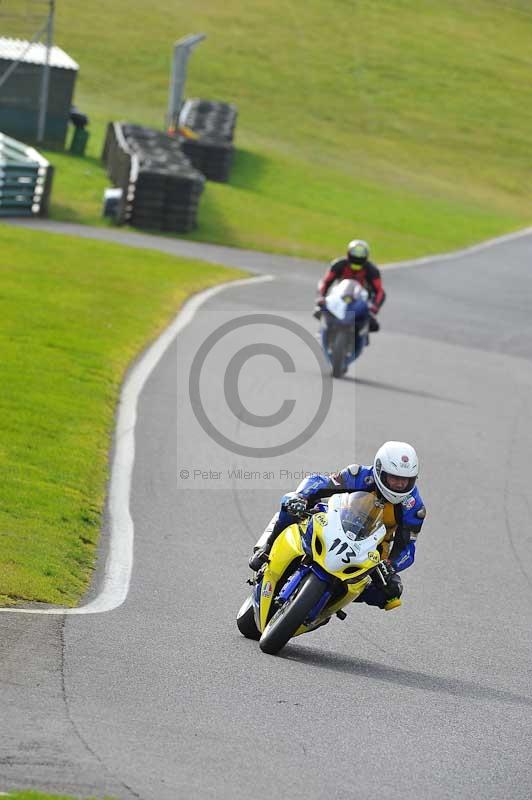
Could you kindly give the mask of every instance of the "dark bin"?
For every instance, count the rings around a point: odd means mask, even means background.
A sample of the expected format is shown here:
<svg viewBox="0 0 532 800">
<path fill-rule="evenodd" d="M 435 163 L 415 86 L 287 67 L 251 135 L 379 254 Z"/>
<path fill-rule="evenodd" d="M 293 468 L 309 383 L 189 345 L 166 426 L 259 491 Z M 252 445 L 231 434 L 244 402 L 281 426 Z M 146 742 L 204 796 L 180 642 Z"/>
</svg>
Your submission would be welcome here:
<svg viewBox="0 0 532 800">
<path fill-rule="evenodd" d="M 74 131 L 70 147 L 70 152 L 75 155 L 84 156 L 85 154 L 87 144 L 90 134 L 86 129 L 77 127 Z"/>
</svg>

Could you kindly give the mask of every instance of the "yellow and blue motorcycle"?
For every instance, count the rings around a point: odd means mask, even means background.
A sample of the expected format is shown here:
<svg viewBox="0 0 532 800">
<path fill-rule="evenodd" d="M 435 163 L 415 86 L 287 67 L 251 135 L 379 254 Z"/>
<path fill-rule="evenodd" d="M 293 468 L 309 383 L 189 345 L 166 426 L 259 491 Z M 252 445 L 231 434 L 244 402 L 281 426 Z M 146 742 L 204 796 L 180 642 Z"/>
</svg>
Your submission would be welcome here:
<svg viewBox="0 0 532 800">
<path fill-rule="evenodd" d="M 381 559 L 379 546 L 386 536 L 386 528 L 383 521 L 384 507 L 374 493 L 356 492 L 332 495 L 327 505 L 321 504 L 304 515 L 300 522 L 288 526 L 275 540 L 269 556 L 269 560 L 250 582 L 253 590 L 237 613 L 237 626 L 245 637 L 258 640 L 262 652 L 276 655 L 291 638 L 312 631 L 329 622 L 334 615 L 343 620 L 347 615 L 343 609 L 359 597 L 373 580 L 385 582 L 379 567 Z M 394 598 L 384 606 L 390 609 L 400 605 L 400 599 Z"/>
</svg>

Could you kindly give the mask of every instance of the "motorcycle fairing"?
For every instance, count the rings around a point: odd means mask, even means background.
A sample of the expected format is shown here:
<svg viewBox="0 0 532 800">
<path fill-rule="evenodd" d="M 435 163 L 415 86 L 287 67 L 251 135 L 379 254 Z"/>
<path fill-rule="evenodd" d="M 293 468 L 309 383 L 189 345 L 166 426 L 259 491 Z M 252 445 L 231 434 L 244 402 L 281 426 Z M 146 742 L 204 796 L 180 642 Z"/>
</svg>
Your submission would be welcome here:
<svg viewBox="0 0 532 800">
<path fill-rule="evenodd" d="M 277 538 L 272 547 L 269 559 L 260 582 L 260 592 L 256 597 L 257 602 L 256 609 L 257 625 L 260 631 L 263 631 L 267 623 L 273 598 L 276 594 L 276 590 L 279 582 L 295 559 L 301 559 L 304 555 L 299 524 L 294 524 L 287 527 Z M 302 522 L 301 527 L 306 529 L 306 522 Z"/>
<path fill-rule="evenodd" d="M 368 292 L 358 282 L 351 279 L 345 279 L 340 282 L 331 288 L 325 299 L 325 307 L 328 312 L 339 321 L 349 324 L 355 322 L 355 318 L 359 316 L 367 316 L 367 310 Z"/>
<path fill-rule="evenodd" d="M 272 546 L 269 562 L 257 587 L 254 598 L 257 626 L 263 632 L 271 614 L 273 598 L 278 597 L 283 601 L 289 600 L 310 568 L 324 583 L 324 595 L 294 635 L 299 635 L 312 629 L 358 597 L 371 582 L 370 573 L 380 561 L 378 547 L 386 535 L 386 528 L 382 522 L 382 513 L 378 511 L 375 518 L 375 525 L 370 535 L 358 541 L 343 529 L 340 517 L 342 498 L 341 494 L 330 497 L 327 509 L 313 515 L 310 520 L 289 526 L 281 533 Z M 302 561 L 305 553 L 312 556 L 313 565 L 298 565 L 278 592 L 278 584 L 289 572 L 294 560 Z M 331 605 L 333 576 L 343 583 L 343 591 L 338 595 L 338 583 L 334 588 L 335 599 Z M 364 501 L 371 502 L 368 494 L 364 492 Z"/>
<path fill-rule="evenodd" d="M 342 502 L 342 494 L 337 494 L 330 497 L 327 513 L 321 512 L 313 516 L 312 539 L 311 545 L 313 558 L 326 572 L 331 574 L 343 581 L 353 582 L 369 569 L 373 568 L 381 559 L 377 548 L 387 534 L 386 528 L 382 522 L 382 515 L 379 511 L 374 529 L 370 535 L 360 540 L 344 530 L 340 518 L 340 513 Z"/>
<path fill-rule="evenodd" d="M 349 348 L 345 358 L 345 368 L 355 361 L 369 341 L 369 322 L 368 293 L 358 282 L 351 279 L 345 279 L 330 290 L 325 299 L 324 312 L 322 319 L 321 336 L 322 347 L 328 361 L 332 364 L 331 343 L 331 337 L 335 328 L 346 328 L 350 330 L 351 339 Z"/>
</svg>

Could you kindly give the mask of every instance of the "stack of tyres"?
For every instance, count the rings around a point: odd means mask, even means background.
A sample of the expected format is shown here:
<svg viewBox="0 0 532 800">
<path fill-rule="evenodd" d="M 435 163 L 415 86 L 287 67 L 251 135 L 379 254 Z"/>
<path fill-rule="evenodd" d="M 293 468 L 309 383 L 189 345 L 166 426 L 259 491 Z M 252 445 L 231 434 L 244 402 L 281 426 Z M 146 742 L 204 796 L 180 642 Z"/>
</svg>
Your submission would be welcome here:
<svg viewBox="0 0 532 800">
<path fill-rule="evenodd" d="M 201 175 L 202 183 L 197 182 L 188 177 L 177 174 L 168 178 L 166 182 L 166 201 L 163 225 L 165 230 L 173 230 L 177 226 L 182 230 L 192 230 L 195 226 L 195 217 L 205 179 Z"/>
<path fill-rule="evenodd" d="M 221 182 L 225 182 L 229 180 L 234 151 L 233 140 L 237 117 L 237 108 L 233 105 L 221 102 L 203 100 L 197 98 L 186 101 L 180 114 L 179 121 L 180 129 L 185 132 L 182 138 L 182 148 L 195 168 L 204 174 L 210 180 Z"/>
<path fill-rule="evenodd" d="M 53 168 L 45 158 L 35 149 L 0 132 L 0 217 L 33 216 L 37 215 L 46 216 L 48 212 L 48 206 L 53 172 Z"/>
<path fill-rule="evenodd" d="M 187 139 L 183 140 L 183 150 L 190 159 L 193 165 L 207 178 L 212 181 L 225 183 L 229 181 L 233 159 L 234 149 L 232 144 L 228 143 L 221 143 L 205 138 L 197 140 Z"/>
<path fill-rule="evenodd" d="M 179 123 L 190 128 L 197 134 L 211 136 L 219 141 L 233 142 L 237 116 L 237 108 L 233 105 L 221 102 L 193 98 L 186 101 L 180 113 Z"/>
<path fill-rule="evenodd" d="M 33 201 L 37 185 L 37 168 L 11 167 L 3 164 L 0 168 L 0 216 L 32 216 Z"/>
<path fill-rule="evenodd" d="M 128 187 L 131 168 L 131 154 L 122 133 L 122 126 L 118 123 L 109 123 L 107 129 L 102 155 L 102 159 L 106 165 L 108 174 L 115 186 L 122 188 L 123 190 Z"/>
<path fill-rule="evenodd" d="M 119 183 L 123 194 L 121 219 L 136 227 L 175 232 L 187 232 L 196 228 L 198 207 L 205 180 L 204 176 L 192 167 L 176 140 L 157 131 L 134 125 L 120 124 L 118 137 L 127 151 L 129 162 L 128 180 Z M 116 180 L 121 177 L 120 159 L 113 156 L 113 144 L 112 137 L 104 149 L 104 159 L 114 159 L 114 164 L 107 163 L 110 176 Z"/>
</svg>

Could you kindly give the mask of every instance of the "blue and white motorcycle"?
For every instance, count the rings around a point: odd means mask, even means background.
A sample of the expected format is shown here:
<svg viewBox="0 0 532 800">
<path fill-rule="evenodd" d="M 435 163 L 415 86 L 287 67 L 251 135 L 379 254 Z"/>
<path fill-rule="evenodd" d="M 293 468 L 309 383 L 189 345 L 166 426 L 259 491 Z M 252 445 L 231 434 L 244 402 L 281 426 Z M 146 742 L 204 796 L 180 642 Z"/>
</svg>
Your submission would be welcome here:
<svg viewBox="0 0 532 800">
<path fill-rule="evenodd" d="M 325 298 L 322 308 L 321 342 L 326 357 L 331 365 L 333 377 L 341 377 L 346 373 L 348 368 L 361 354 L 365 346 L 369 345 L 369 327 L 370 315 L 367 290 L 362 287 L 357 281 L 350 279 L 345 279 L 333 286 Z"/>
</svg>

